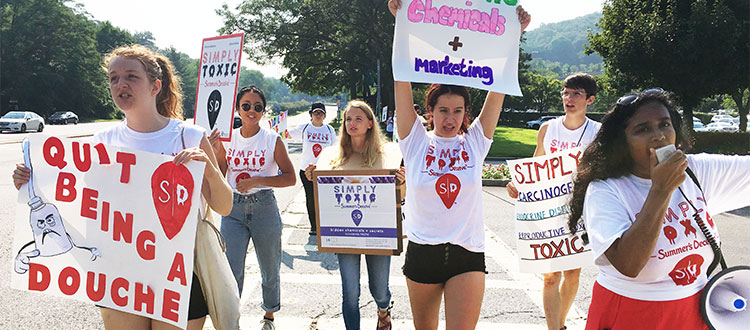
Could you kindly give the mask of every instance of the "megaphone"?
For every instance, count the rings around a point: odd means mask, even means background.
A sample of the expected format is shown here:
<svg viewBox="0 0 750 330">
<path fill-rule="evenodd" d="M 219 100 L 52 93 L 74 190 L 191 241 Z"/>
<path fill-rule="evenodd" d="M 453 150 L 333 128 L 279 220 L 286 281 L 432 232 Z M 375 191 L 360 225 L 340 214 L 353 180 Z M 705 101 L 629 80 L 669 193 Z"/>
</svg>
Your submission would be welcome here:
<svg viewBox="0 0 750 330">
<path fill-rule="evenodd" d="M 750 300 L 750 266 L 734 266 L 723 270 L 714 276 L 708 283 L 704 289 L 701 296 L 700 307 L 703 319 L 711 330 L 723 330 L 746 329 L 750 326 L 750 308 L 748 308 L 748 300 Z"/>
</svg>

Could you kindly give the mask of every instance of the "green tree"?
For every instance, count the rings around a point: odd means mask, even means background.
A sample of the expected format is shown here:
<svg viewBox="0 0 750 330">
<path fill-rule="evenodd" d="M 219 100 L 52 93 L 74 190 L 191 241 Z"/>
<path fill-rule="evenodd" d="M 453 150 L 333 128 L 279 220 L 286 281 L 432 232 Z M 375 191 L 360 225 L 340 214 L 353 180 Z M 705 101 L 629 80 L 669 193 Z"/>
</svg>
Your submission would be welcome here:
<svg viewBox="0 0 750 330">
<path fill-rule="evenodd" d="M 183 106 L 184 116 L 187 118 L 193 117 L 195 108 L 196 97 L 198 78 L 198 59 L 192 59 L 186 54 L 178 51 L 173 47 L 170 48 L 159 50 L 159 52 L 168 58 L 173 64 L 178 75 L 181 79 L 181 87 L 183 94 Z"/>
<path fill-rule="evenodd" d="M 741 127 L 744 131 L 747 124 L 748 103 L 741 97 L 750 87 L 750 34 L 750 2 L 742 0 L 611 0 L 604 3 L 603 16 L 598 25 L 602 31 L 595 33 L 589 32 L 587 54 L 598 52 L 602 57 L 612 79 L 613 87 L 622 93 L 633 90 L 659 86 L 674 93 L 683 106 L 685 119 L 690 123 L 693 111 L 703 98 L 718 94 L 729 94 L 735 101 L 740 111 Z"/>
<path fill-rule="evenodd" d="M 377 62 L 380 58 L 382 100 L 384 104 L 392 104 L 393 85 L 391 63 L 392 38 L 394 19 L 387 10 L 385 1 L 377 0 L 344 1 L 334 0 L 245 0 L 234 12 L 225 5 L 217 12 L 224 18 L 225 24 L 220 33 L 244 32 L 246 37 L 245 51 L 253 61 L 263 64 L 274 58 L 283 58 L 282 65 L 290 70 L 282 79 L 294 90 L 315 95 L 330 95 L 346 90 L 351 98 L 369 98 L 376 83 Z"/>
<path fill-rule="evenodd" d="M 140 32 L 135 32 L 133 36 L 135 38 L 135 42 L 151 49 L 155 49 L 157 48 L 155 44 L 155 39 L 153 35 L 150 31 L 138 31 Z"/>
<path fill-rule="evenodd" d="M 101 68 L 102 56 L 97 50 L 97 43 L 95 38 L 96 26 L 81 12 L 66 6 L 64 0 L 5 0 L 0 7 L 0 37 L 4 45 L 0 49 L 1 68 L 0 79 L 0 105 L 5 113 L 11 100 L 16 101 L 21 108 L 35 111 L 41 115 L 49 115 L 55 110 L 72 110 L 85 118 L 100 118 L 113 116 L 114 108 L 110 99 L 106 77 Z"/>
<path fill-rule="evenodd" d="M 105 54 L 122 45 L 127 45 L 135 43 L 135 38 L 127 31 L 114 26 L 108 21 L 99 24 L 96 28 L 96 33 L 97 49 L 101 54 Z"/>
</svg>

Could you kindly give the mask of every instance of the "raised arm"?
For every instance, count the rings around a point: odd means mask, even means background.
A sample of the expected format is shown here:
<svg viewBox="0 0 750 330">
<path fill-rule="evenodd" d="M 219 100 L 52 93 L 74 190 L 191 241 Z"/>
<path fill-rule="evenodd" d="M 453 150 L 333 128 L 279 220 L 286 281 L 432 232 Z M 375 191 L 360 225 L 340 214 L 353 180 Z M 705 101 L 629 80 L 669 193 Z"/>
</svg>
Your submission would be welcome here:
<svg viewBox="0 0 750 330">
<path fill-rule="evenodd" d="M 494 92 L 489 92 L 486 98 L 483 106 L 478 118 L 482 125 L 485 137 L 492 139 L 501 112 L 505 94 Z M 520 6 L 516 6 L 516 13 L 521 25 L 521 34 L 527 28 L 531 20 L 531 16 Z"/>
<path fill-rule="evenodd" d="M 417 115 L 413 106 L 413 96 L 411 87 L 411 83 L 396 81 L 394 83 L 395 111 L 397 118 L 397 131 L 399 139 L 403 139 L 408 136 L 414 124 Z"/>
</svg>

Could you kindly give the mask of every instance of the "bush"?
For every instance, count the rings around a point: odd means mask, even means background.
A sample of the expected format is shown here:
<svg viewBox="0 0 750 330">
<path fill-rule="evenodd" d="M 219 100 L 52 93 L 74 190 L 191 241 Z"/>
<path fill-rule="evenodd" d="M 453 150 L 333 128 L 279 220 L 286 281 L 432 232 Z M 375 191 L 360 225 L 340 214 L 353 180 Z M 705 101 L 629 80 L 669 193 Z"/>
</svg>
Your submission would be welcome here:
<svg viewBox="0 0 750 330">
<path fill-rule="evenodd" d="M 507 166 L 503 164 L 498 164 L 496 165 L 484 163 L 482 171 L 482 179 L 498 179 L 505 180 L 510 179 L 510 174 L 509 170 Z"/>
<path fill-rule="evenodd" d="M 743 133 L 706 132 L 696 132 L 694 136 L 694 145 L 690 153 L 704 153 L 731 154 L 746 155 L 750 154 L 750 133 L 747 132 Z"/>
</svg>

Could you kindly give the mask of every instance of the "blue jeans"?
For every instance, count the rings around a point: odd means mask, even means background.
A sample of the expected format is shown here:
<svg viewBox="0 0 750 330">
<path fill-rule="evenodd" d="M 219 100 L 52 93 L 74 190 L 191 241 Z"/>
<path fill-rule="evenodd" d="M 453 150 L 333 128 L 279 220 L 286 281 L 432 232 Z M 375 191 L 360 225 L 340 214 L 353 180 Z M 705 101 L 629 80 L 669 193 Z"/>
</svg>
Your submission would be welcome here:
<svg viewBox="0 0 750 330">
<path fill-rule="evenodd" d="M 272 313 L 280 310 L 280 277 L 282 224 L 276 200 L 272 190 L 264 190 L 248 195 L 234 194 L 233 207 L 230 214 L 222 217 L 220 233 L 224 236 L 226 244 L 226 254 L 233 274 L 237 282 L 240 294 L 242 294 L 244 278 L 245 264 L 249 240 L 252 239 L 261 273 L 263 302 L 260 307 L 267 312 Z"/>
<path fill-rule="evenodd" d="M 337 254 L 342 283 L 342 308 L 345 325 L 347 330 L 360 330 L 360 314 L 359 305 L 360 287 L 359 283 L 360 277 L 360 271 L 361 255 L 357 254 Z M 388 283 L 391 257 L 379 255 L 365 255 L 365 259 L 367 264 L 370 291 L 379 309 L 384 310 L 388 308 L 391 298 L 391 294 Z"/>
</svg>

